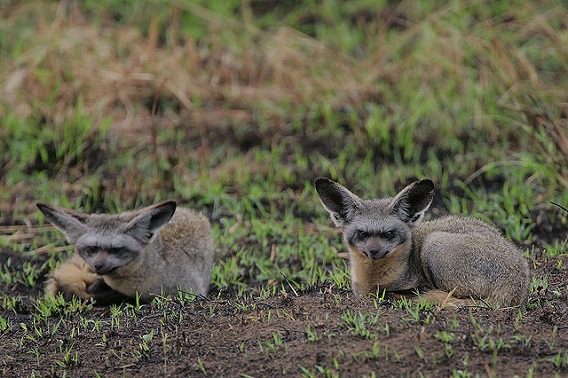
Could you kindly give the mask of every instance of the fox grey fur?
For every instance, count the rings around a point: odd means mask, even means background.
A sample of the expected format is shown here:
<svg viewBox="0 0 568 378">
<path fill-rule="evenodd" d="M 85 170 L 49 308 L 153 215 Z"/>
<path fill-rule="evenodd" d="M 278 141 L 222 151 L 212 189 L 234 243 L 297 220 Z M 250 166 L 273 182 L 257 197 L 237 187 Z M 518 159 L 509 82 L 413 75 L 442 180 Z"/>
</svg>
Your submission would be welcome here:
<svg viewBox="0 0 568 378">
<path fill-rule="evenodd" d="M 209 221 L 202 215 L 185 208 L 177 208 L 173 200 L 133 211 L 114 215 L 104 214 L 88 214 L 41 203 L 37 205 L 48 221 L 65 234 L 68 242 L 74 246 L 75 253 L 50 275 L 45 292 L 52 295 L 62 292 L 66 298 L 75 295 L 81 298 L 91 298 L 103 303 L 135 297 L 137 292 L 144 302 L 159 294 L 177 294 L 177 289 L 191 290 L 206 296 L 208 291 L 214 256 L 214 249 Z"/>
<path fill-rule="evenodd" d="M 485 300 L 494 305 L 508 306 L 524 304 L 528 298 L 530 275 L 528 265 L 518 248 L 504 238 L 495 227 L 474 218 L 459 216 L 450 216 L 428 221 L 421 221 L 434 196 L 434 183 L 428 178 L 410 184 L 393 198 L 362 200 L 341 185 L 327 178 L 317 178 L 314 183 L 323 205 L 330 214 L 333 221 L 343 232 L 343 238 L 349 250 L 352 288 L 355 293 L 373 293 L 379 287 L 388 291 L 403 291 L 415 289 L 426 291 L 423 296 L 440 303 L 450 297 Z"/>
</svg>

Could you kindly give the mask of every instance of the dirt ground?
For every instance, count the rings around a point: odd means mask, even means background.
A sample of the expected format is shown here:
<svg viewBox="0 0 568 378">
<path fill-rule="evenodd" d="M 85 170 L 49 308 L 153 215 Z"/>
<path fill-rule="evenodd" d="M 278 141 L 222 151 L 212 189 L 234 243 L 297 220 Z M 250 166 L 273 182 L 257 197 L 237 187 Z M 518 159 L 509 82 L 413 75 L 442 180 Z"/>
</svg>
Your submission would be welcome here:
<svg viewBox="0 0 568 378">
<path fill-rule="evenodd" d="M 532 277 L 546 277 L 549 283 L 532 292 L 528 308 L 521 316 L 516 308 L 492 310 L 476 308 L 422 310 L 416 314 L 404 308 L 394 308 L 395 298 L 387 294 L 383 301 L 369 297 L 358 297 L 332 286 L 313 287 L 301 293 L 289 288 L 284 292 L 262 299 L 254 289 L 245 300 L 234 293 L 212 291 L 210 298 L 198 298 L 189 305 L 181 306 L 178 300 L 167 301 L 161 310 L 154 305 L 143 306 L 138 312 L 121 316 L 119 327 L 110 327 L 113 317 L 109 307 L 94 307 L 83 315 L 87 323 L 78 316 L 53 316 L 34 321 L 34 298 L 38 295 L 41 283 L 31 290 L 18 283 L 0 287 L 10 297 L 21 296 L 18 311 L 5 311 L 0 315 L 11 322 L 12 327 L 0 334 L 0 374 L 6 377 L 37 376 L 143 376 L 242 377 L 297 376 L 432 376 L 568 376 L 568 296 L 566 264 L 558 258 L 546 259 L 537 250 Z M 27 260 L 19 253 L 3 250 L 0 254 L 0 263 L 3 267 L 10 257 L 11 269 L 16 269 Z M 364 314 L 361 331 L 344 319 L 347 311 Z M 31 340 L 24 336 L 24 329 L 44 328 L 44 334 Z M 61 358 L 69 348 L 71 358 L 66 361 Z M 145 349 L 142 335 L 151 335 Z M 451 340 L 443 341 L 442 335 L 451 334 Z M 97 330 L 96 320 L 104 324 Z"/>
</svg>

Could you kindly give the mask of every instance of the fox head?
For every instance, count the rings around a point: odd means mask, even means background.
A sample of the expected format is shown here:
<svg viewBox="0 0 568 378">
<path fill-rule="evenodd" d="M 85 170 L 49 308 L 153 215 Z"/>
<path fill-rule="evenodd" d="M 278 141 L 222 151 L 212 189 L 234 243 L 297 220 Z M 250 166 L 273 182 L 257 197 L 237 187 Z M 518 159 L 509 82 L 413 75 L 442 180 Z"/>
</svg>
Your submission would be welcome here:
<svg viewBox="0 0 568 378">
<path fill-rule="evenodd" d="M 388 197 L 383 199 L 363 200 L 341 185 L 327 178 L 320 178 L 315 179 L 315 186 L 322 204 L 329 213 L 335 225 L 343 230 L 343 237 L 348 246 L 352 250 L 358 251 L 373 260 L 377 260 L 386 257 L 392 252 L 411 244 L 411 229 L 420 222 L 431 203 L 434 195 L 434 185 L 431 179 L 425 179 L 411 183 L 393 198 Z"/>
<path fill-rule="evenodd" d="M 151 242 L 156 232 L 168 222 L 175 212 L 176 206 L 175 201 L 168 201 L 135 211 L 115 215 L 101 214 L 87 214 L 77 211 L 40 203 L 36 204 L 48 221 L 65 234 L 68 242 L 74 246 L 75 250 L 88 264 L 91 270 L 100 275 L 109 274 L 129 264 L 140 256 L 147 244 Z"/>
</svg>

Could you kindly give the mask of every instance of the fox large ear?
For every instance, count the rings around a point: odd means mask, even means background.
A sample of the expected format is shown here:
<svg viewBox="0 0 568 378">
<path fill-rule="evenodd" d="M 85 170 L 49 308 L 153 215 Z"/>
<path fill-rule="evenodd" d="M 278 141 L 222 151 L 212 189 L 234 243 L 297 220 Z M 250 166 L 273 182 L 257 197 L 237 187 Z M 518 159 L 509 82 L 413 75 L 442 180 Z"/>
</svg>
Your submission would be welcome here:
<svg viewBox="0 0 568 378">
<path fill-rule="evenodd" d="M 337 227 L 342 227 L 352 221 L 357 211 L 361 204 L 361 199 L 339 184 L 327 178 L 320 177 L 315 180 L 315 186 L 321 202 L 325 209 L 329 212 L 334 223 Z"/>
<path fill-rule="evenodd" d="M 126 233 L 143 242 L 148 242 L 155 232 L 156 232 L 166 224 L 171 218 L 175 212 L 177 206 L 175 201 L 167 201 L 139 210 L 139 214 L 126 225 Z"/>
<path fill-rule="evenodd" d="M 397 215 L 402 220 L 407 223 L 414 224 L 419 223 L 432 202 L 434 195 L 434 184 L 432 180 L 428 179 L 424 179 L 412 183 L 405 188 L 395 197 L 391 206 L 393 214 Z"/>
<path fill-rule="evenodd" d="M 88 214 L 73 210 L 61 208 L 43 203 L 37 203 L 36 205 L 50 223 L 65 234 L 66 238 L 69 243 L 73 243 L 89 229 L 85 224 Z"/>
</svg>

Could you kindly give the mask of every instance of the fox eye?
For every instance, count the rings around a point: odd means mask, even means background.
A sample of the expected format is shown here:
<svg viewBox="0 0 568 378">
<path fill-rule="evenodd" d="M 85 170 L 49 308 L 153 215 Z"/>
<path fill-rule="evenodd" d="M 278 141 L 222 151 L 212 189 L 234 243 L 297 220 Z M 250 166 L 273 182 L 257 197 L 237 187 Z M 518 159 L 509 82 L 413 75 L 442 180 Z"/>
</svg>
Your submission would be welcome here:
<svg viewBox="0 0 568 378">
<path fill-rule="evenodd" d="M 98 250 L 99 249 L 95 246 L 87 246 L 82 249 L 82 252 L 88 255 L 95 254 Z"/>
<path fill-rule="evenodd" d="M 109 248 L 108 251 L 109 254 L 119 254 L 121 252 L 121 248 L 117 247 L 111 247 L 113 248 Z"/>
<path fill-rule="evenodd" d="M 392 230 L 388 230 L 383 233 L 383 237 L 387 239 L 393 239 L 395 236 L 395 232 Z"/>
<path fill-rule="evenodd" d="M 363 239 L 368 237 L 369 235 L 370 234 L 366 231 L 362 230 L 357 230 L 356 235 L 357 233 L 358 238 Z"/>
</svg>

